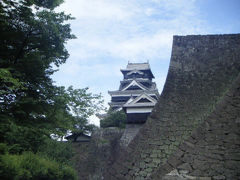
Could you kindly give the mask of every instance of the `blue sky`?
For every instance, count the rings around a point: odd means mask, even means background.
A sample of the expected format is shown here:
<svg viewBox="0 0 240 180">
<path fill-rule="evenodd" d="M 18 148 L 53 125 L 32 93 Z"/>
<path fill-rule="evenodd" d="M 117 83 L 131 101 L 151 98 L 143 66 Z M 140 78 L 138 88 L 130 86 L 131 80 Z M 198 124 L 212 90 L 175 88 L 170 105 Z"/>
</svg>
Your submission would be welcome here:
<svg viewBox="0 0 240 180">
<path fill-rule="evenodd" d="M 80 88 L 89 87 L 91 92 L 96 93 L 102 93 L 105 101 L 105 106 L 110 101 L 110 97 L 107 93 L 108 90 L 117 90 L 122 76 L 119 68 L 125 68 L 128 62 L 144 62 L 149 61 L 153 73 L 159 90 L 161 92 L 166 78 L 171 54 L 172 39 L 173 35 L 208 34 L 219 34 L 240 33 L 240 0 L 65 0 L 66 2 L 59 7 L 57 11 L 64 11 L 77 19 L 70 21 L 73 33 L 78 38 L 68 42 L 66 46 L 69 52 L 70 56 L 66 63 L 60 67 L 58 71 L 52 76 L 57 85 L 69 86 L 72 85 L 76 88 Z M 99 124 L 97 118 L 91 118 L 92 123 Z"/>
</svg>

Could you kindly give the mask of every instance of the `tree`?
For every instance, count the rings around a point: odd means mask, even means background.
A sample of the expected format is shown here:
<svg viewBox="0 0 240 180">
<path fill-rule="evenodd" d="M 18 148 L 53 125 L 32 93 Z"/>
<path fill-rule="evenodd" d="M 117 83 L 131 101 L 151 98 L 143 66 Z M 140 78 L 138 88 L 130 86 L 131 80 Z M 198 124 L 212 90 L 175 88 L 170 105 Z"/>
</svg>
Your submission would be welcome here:
<svg viewBox="0 0 240 180">
<path fill-rule="evenodd" d="M 71 155 L 65 153 L 64 158 L 56 157 L 52 151 L 41 152 L 44 147 L 53 147 L 57 142 L 51 139 L 52 133 L 63 137 L 69 130 L 76 131 L 87 131 L 92 129 L 87 120 L 99 108 L 93 103 L 101 103 L 100 96 L 88 93 L 86 89 L 77 89 L 75 90 L 71 87 L 66 90 L 64 87 L 58 87 L 54 85 L 51 76 L 55 71 L 54 68 L 64 63 L 69 55 L 65 47 L 65 43 L 70 39 L 76 38 L 71 33 L 70 25 L 65 22 L 74 18 L 69 15 L 67 15 L 62 12 L 58 13 L 53 9 L 61 4 L 64 0 L 2 0 L 0 3 L 0 135 L 0 152 L 4 152 L 4 156 L 0 154 L 0 160 L 4 160 L 0 169 L 0 177 L 11 175 L 2 171 L 5 167 L 10 172 L 13 166 L 15 170 L 26 171 L 31 165 L 24 163 L 35 162 L 44 170 L 43 175 L 45 179 L 51 179 L 47 173 L 50 167 L 59 167 L 59 171 L 64 178 L 72 169 L 65 173 L 61 168 L 66 169 L 63 162 Z M 18 174 L 14 174 L 8 179 L 19 179 Z M 59 150 L 59 155 L 67 151 L 62 151 L 62 146 L 58 144 Z M 40 169 L 38 167 L 32 170 L 29 174 L 34 173 Z M 56 160 L 61 164 L 56 164 L 52 159 Z M 37 179 L 42 178 L 33 176 L 32 179 Z M 26 151 L 31 151 L 27 155 Z M 52 179 L 61 179 L 53 177 Z M 71 179 L 75 178 L 71 175 Z M 28 161 L 24 160 L 27 157 Z M 58 170 L 56 175 L 59 175 Z"/>
<path fill-rule="evenodd" d="M 54 86 L 50 76 L 55 72 L 53 65 L 58 66 L 66 61 L 68 53 L 64 46 L 67 40 L 74 38 L 71 32 L 70 25 L 64 22 L 73 18 L 69 15 L 62 13 L 56 13 L 54 10 L 63 0 L 54 0 L 50 1 L 46 0 L 4 0 L 0 2 L 0 95 L 0 114 L 1 123 L 0 130 L 1 136 L 0 141 L 12 146 L 12 151 L 19 152 L 26 150 L 36 151 L 43 139 L 62 127 L 70 118 L 66 103 L 60 104 L 61 100 L 56 97 L 57 93 L 61 92 L 61 88 Z M 65 118 L 59 118 L 53 114 L 57 112 L 67 117 Z M 55 108 L 60 106 L 60 110 Z"/>
<path fill-rule="evenodd" d="M 107 113 L 106 117 L 101 120 L 100 121 L 100 127 L 106 128 L 107 127 L 117 127 L 124 128 L 126 123 L 126 115 L 124 111 L 123 110 L 119 111 L 115 111 L 110 108 Z"/>
<path fill-rule="evenodd" d="M 68 131 L 71 130 L 71 133 L 77 136 L 80 134 L 88 134 L 95 130 L 97 128 L 94 124 L 90 124 L 89 122 L 89 118 L 93 115 L 97 113 L 98 111 L 103 109 L 103 102 L 101 94 L 93 94 L 88 92 L 88 88 L 77 89 L 73 89 L 72 85 L 66 89 L 64 87 L 60 87 L 59 92 L 58 91 L 56 98 L 58 98 L 54 101 L 58 101 L 55 106 L 56 109 L 52 116 L 55 116 L 56 121 L 60 120 L 59 122 L 65 121 L 65 125 L 64 123 L 61 128 L 59 128 L 58 127 L 54 133 L 55 134 L 59 137 L 62 137 L 67 134 Z M 61 120 L 63 118 L 66 120 Z M 61 126 L 61 124 L 59 124 L 59 127 Z M 65 107 L 60 107 L 63 106 Z"/>
<path fill-rule="evenodd" d="M 103 109 L 103 102 L 101 94 L 100 95 L 89 93 L 87 92 L 88 88 L 79 89 L 75 89 L 71 86 L 67 89 L 67 93 L 69 97 L 69 101 L 68 105 L 70 109 L 73 114 L 73 127 L 72 132 L 74 135 L 87 134 L 91 133 L 91 132 L 97 128 L 94 124 L 89 124 L 89 117 L 97 113 L 98 111 Z"/>
</svg>

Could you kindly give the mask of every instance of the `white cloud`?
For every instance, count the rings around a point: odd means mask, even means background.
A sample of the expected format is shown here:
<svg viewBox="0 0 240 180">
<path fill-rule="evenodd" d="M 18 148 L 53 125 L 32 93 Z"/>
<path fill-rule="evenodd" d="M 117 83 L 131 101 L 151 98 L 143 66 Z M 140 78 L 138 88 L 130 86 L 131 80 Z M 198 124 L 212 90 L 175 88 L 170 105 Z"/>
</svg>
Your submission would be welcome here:
<svg viewBox="0 0 240 180">
<path fill-rule="evenodd" d="M 67 0 L 59 9 L 59 11 L 64 11 L 73 15 L 77 20 L 71 21 L 73 33 L 79 38 L 72 40 L 68 43 L 67 47 L 70 53 L 70 57 L 66 64 L 61 67 L 59 72 L 54 77 L 58 84 L 66 85 L 74 84 L 77 88 L 87 86 L 95 93 L 102 92 L 107 102 L 110 99 L 107 94 L 107 91 L 117 89 L 121 78 L 120 69 L 125 67 L 128 60 L 138 62 L 149 61 L 160 68 L 155 69 L 155 77 L 160 91 L 165 81 L 165 77 L 158 77 L 166 74 L 171 51 L 172 37 L 175 34 L 197 34 L 201 32 L 205 32 L 205 27 L 204 22 L 198 17 L 197 10 L 195 6 L 195 1 L 187 0 L 131 0 L 133 1 L 121 0 L 116 1 L 110 0 Z M 165 62 L 160 65 L 164 60 Z M 158 72 L 163 71 L 163 73 Z"/>
<path fill-rule="evenodd" d="M 122 20 L 130 17 L 132 13 L 132 11 L 128 11 L 129 6 L 128 8 L 125 3 L 118 3 L 118 1 L 112 2 L 114 1 L 108 0 L 90 0 L 92 1 L 86 0 L 72 0 L 71 2 L 67 3 L 66 3 L 59 8 L 59 10 L 63 10 L 71 14 L 78 19 L 86 19 L 91 20 L 93 19 L 98 20 L 107 19 L 118 20 Z"/>
<path fill-rule="evenodd" d="M 155 34 L 138 37 L 136 37 L 121 42 L 111 49 L 111 53 L 116 56 L 117 55 L 125 59 L 131 59 L 135 60 L 142 59 L 148 60 L 146 59 L 152 59 L 156 57 L 166 57 L 164 53 L 165 53 L 166 48 L 170 48 L 171 46 L 172 35 L 168 33 L 158 33 L 160 34 Z"/>
<path fill-rule="evenodd" d="M 159 57 L 159 52 L 166 52 L 160 49 L 171 48 L 172 34 L 191 34 L 200 32 L 204 28 L 203 23 L 196 15 L 196 9 L 194 6 L 194 1 L 184 0 L 156 0 L 151 3 L 147 3 L 147 1 L 130 1 L 123 0 L 119 1 L 105 0 L 93 0 L 89 1 L 85 0 L 73 0 L 65 4 L 59 9 L 72 13 L 77 19 L 73 22 L 74 26 L 73 32 L 77 35 L 78 40 L 72 41 L 75 46 L 78 50 L 70 53 L 76 57 L 81 58 L 98 57 L 103 54 L 108 54 L 114 56 L 118 56 L 125 59 L 136 59 L 140 57 L 147 59 L 151 59 L 153 56 Z"/>
</svg>

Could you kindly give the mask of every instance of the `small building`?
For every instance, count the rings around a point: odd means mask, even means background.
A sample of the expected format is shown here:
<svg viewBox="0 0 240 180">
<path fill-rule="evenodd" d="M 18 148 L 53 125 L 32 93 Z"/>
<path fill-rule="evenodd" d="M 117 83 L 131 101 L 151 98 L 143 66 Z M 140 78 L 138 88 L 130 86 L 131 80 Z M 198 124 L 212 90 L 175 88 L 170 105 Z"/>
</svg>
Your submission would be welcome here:
<svg viewBox="0 0 240 180">
<path fill-rule="evenodd" d="M 157 102 L 159 95 L 156 85 L 157 84 L 151 80 L 154 78 L 149 63 L 128 63 L 126 69 L 120 69 L 123 75 L 123 79 L 120 83 L 119 89 L 115 91 L 108 91 L 111 97 L 111 101 L 109 104 L 112 109 L 117 111 L 122 109 L 126 112 L 127 116 L 127 124 L 133 124 L 144 123 L 147 119 L 148 116 Z"/>
<path fill-rule="evenodd" d="M 91 136 L 87 135 L 83 133 L 79 133 L 79 134 L 74 133 L 74 134 L 68 136 L 65 138 L 69 141 L 76 142 L 89 142 L 91 140 Z"/>
</svg>

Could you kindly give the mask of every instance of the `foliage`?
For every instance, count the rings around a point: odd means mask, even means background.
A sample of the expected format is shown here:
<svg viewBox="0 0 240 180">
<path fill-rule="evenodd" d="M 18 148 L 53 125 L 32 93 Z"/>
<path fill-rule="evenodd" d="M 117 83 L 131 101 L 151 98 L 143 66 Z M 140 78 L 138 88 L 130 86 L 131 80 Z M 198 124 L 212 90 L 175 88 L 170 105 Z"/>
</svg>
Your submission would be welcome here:
<svg viewBox="0 0 240 180">
<path fill-rule="evenodd" d="M 88 118 L 98 110 L 98 106 L 101 102 L 100 95 L 94 95 L 87 92 L 87 88 L 81 89 L 58 87 L 54 85 L 51 76 L 55 71 L 53 65 L 58 66 L 65 62 L 68 57 L 68 53 L 64 45 L 67 40 L 74 38 L 71 32 L 70 25 L 65 23 L 65 21 L 73 19 L 70 15 L 66 15 L 62 12 L 58 13 L 53 10 L 63 1 L 61 0 L 54 0 L 50 1 L 44 0 L 24 0 L 18 1 L 4 0 L 0 2 L 0 84 L 0 120 L 1 118 L 0 131 L 1 134 L 0 141 L 8 144 L 11 153 L 20 153 L 23 151 L 31 151 L 36 152 L 42 143 L 53 134 L 63 137 L 70 130 L 74 132 L 81 132 L 90 131 L 95 127 L 88 124 Z"/>
<path fill-rule="evenodd" d="M 0 68 L 0 85 L 1 83 L 0 95 L 5 95 L 9 94 L 9 91 L 13 91 L 15 89 L 22 88 L 22 89 L 24 88 L 22 83 L 19 82 L 19 79 L 13 78 L 11 73 L 8 69 L 4 68 Z"/>
<path fill-rule="evenodd" d="M 0 155 L 0 179 L 11 180 L 13 179 L 18 180 L 40 179 L 44 180 L 73 180 L 77 179 L 75 172 L 71 167 L 66 165 L 62 165 L 54 161 L 51 161 L 47 159 L 41 157 L 31 152 L 25 152 L 21 155 L 12 155 L 8 154 Z"/>
<path fill-rule="evenodd" d="M 0 135 L 0 149 L 1 159 L 1 168 L 0 168 L 2 179 L 74 179 L 72 170 L 66 165 L 67 158 L 71 157 L 71 151 L 65 145 L 49 139 L 54 134 L 61 138 L 70 131 L 88 131 L 94 128 L 88 124 L 88 118 L 98 110 L 98 106 L 101 102 L 100 95 L 94 95 L 87 92 L 87 88 L 74 90 L 71 86 L 67 89 L 54 85 L 51 76 L 56 70 L 55 69 L 65 62 L 69 55 L 65 47 L 65 43 L 69 40 L 75 38 L 71 33 L 70 25 L 65 22 L 73 19 L 70 15 L 55 12 L 54 9 L 61 4 L 64 0 L 2 0 L 0 3 Z"/>
<path fill-rule="evenodd" d="M 41 1 L 35 0 L 28 1 L 28 0 L 15 1 L 9 0 L 0 1 L 0 120 L 1 118 L 0 131 L 1 135 L 0 142 L 8 143 L 11 152 L 16 153 L 28 150 L 36 152 L 39 145 L 48 137 L 53 133 L 62 133 L 62 129 L 71 128 L 72 124 L 71 116 L 67 108 L 66 103 L 56 96 L 63 91 L 61 87 L 54 86 L 50 76 L 56 71 L 52 67 L 54 64 L 58 66 L 66 61 L 68 53 L 64 46 L 67 40 L 74 38 L 71 32 L 70 25 L 65 23 L 65 21 L 73 19 L 72 17 L 63 13 L 56 13 L 53 9 L 61 3 L 61 0 L 54 0 L 50 2 L 46 0 Z"/>
<path fill-rule="evenodd" d="M 3 154 L 9 153 L 8 152 L 8 148 L 6 144 L 2 143 L 0 143 L 0 155 Z"/>
<path fill-rule="evenodd" d="M 70 99 L 68 105 L 73 113 L 73 117 L 74 125 L 72 132 L 74 134 L 88 134 L 97 128 L 94 124 L 90 124 L 88 122 L 89 117 L 95 114 L 100 110 L 103 109 L 103 104 L 102 106 L 103 100 L 100 98 L 103 96 L 90 93 L 87 92 L 88 88 L 80 89 L 73 89 L 71 85 L 67 90 L 67 93 Z"/>
<path fill-rule="evenodd" d="M 106 117 L 101 120 L 100 121 L 100 127 L 106 128 L 107 127 L 116 127 L 125 128 L 126 120 L 126 115 L 124 111 L 123 110 L 119 111 L 115 111 L 111 109 L 109 109 L 107 113 Z"/>
<path fill-rule="evenodd" d="M 73 156 L 74 155 L 71 143 L 66 141 L 56 141 L 52 139 L 47 139 L 39 148 L 37 154 L 42 157 L 55 161 L 62 164 L 72 165 L 70 160 Z"/>
</svg>

